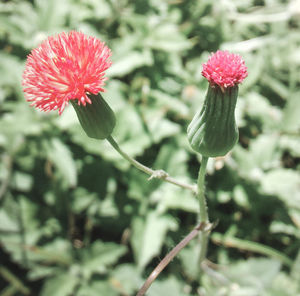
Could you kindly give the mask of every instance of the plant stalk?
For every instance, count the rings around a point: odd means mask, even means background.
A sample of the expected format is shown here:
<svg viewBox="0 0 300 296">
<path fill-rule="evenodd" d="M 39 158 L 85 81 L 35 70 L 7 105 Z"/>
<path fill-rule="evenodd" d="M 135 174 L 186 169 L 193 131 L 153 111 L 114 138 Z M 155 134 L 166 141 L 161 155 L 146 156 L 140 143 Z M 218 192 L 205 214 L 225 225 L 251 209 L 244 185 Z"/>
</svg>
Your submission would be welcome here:
<svg viewBox="0 0 300 296">
<path fill-rule="evenodd" d="M 229 248 L 238 248 L 239 250 L 243 250 L 247 251 L 254 252 L 268 256 L 272 258 L 275 258 L 280 261 L 284 264 L 289 267 L 293 267 L 292 266 L 294 262 L 289 257 L 282 253 L 270 247 L 256 242 L 250 241 L 245 240 L 234 237 L 228 237 L 219 233 L 214 233 L 212 236 L 212 241 L 217 244 L 221 244 Z"/>
<path fill-rule="evenodd" d="M 131 164 L 138 169 L 151 176 L 150 177 L 149 180 L 156 178 L 161 179 L 165 181 L 185 189 L 191 190 L 194 194 L 197 194 L 197 187 L 194 185 L 187 184 L 183 182 L 177 180 L 172 177 L 169 176 L 165 171 L 161 170 L 154 170 L 142 164 L 136 160 L 132 158 L 120 148 L 120 147 L 111 135 L 107 138 L 108 141 L 119 154 Z"/>
<path fill-rule="evenodd" d="M 139 291 L 136 296 L 143 296 L 149 288 L 150 286 L 153 282 L 163 270 L 173 259 L 188 243 L 198 235 L 199 231 L 205 232 L 207 227 L 209 228 L 213 225 L 208 225 L 205 223 L 200 223 L 179 243 L 168 253 L 152 272 L 147 279 Z"/>
<path fill-rule="evenodd" d="M 200 209 L 199 210 L 199 223 L 209 224 L 207 223 L 209 223 L 207 207 L 205 195 L 205 177 L 206 169 L 208 161 L 208 157 L 203 156 L 202 159 L 201 165 L 199 171 L 198 179 L 197 183 L 198 191 L 197 195 L 199 202 Z M 200 250 L 198 260 L 198 273 L 200 277 L 201 271 L 201 265 L 206 256 L 209 232 L 203 230 L 200 234 Z"/>
</svg>

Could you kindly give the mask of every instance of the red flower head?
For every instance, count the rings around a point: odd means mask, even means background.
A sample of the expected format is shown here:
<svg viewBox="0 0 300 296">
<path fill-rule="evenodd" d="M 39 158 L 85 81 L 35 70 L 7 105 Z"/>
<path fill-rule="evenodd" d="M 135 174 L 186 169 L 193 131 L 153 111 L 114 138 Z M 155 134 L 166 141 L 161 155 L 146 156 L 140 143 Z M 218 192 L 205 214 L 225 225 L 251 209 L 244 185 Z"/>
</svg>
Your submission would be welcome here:
<svg viewBox="0 0 300 296">
<path fill-rule="evenodd" d="M 110 57 L 111 53 L 110 49 L 102 42 L 96 38 L 87 36 L 80 32 L 73 31 L 68 33 L 63 33 L 49 37 L 44 41 L 35 49 L 28 56 L 25 70 L 23 74 L 23 87 L 27 101 L 32 102 L 32 105 L 44 111 L 54 110 L 58 109 L 60 115 L 70 100 L 78 99 L 78 105 L 85 105 L 92 102 L 86 93 L 97 94 L 102 91 L 105 79 L 104 73 L 111 65 Z"/>
<path fill-rule="evenodd" d="M 223 91 L 226 87 L 232 87 L 242 82 L 246 78 L 248 74 L 247 69 L 243 60 L 240 55 L 231 53 L 227 51 L 220 51 L 220 50 L 213 54 L 212 54 L 208 61 L 203 66 L 202 75 L 209 81 L 211 85 L 219 85 Z"/>
</svg>

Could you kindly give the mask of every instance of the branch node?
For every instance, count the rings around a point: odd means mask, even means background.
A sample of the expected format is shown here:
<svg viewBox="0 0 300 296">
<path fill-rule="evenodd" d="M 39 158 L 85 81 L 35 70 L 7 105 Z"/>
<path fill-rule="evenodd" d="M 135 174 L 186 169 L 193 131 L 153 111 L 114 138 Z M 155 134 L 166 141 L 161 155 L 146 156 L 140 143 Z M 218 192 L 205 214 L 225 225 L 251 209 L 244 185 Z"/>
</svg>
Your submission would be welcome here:
<svg viewBox="0 0 300 296">
<path fill-rule="evenodd" d="M 160 179 L 165 179 L 170 176 L 169 175 L 168 173 L 167 173 L 163 170 L 155 170 L 148 179 L 149 181 L 155 178 Z"/>
</svg>

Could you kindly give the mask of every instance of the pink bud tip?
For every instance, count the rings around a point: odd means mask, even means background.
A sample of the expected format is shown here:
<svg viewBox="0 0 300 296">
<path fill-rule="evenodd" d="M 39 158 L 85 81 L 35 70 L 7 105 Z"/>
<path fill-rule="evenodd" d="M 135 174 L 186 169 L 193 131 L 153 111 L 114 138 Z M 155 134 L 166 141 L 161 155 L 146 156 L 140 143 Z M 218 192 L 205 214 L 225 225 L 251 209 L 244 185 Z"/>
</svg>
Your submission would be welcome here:
<svg viewBox="0 0 300 296">
<path fill-rule="evenodd" d="M 211 85 L 218 85 L 223 89 L 228 87 L 232 87 L 242 82 L 248 75 L 247 68 L 244 61 L 240 55 L 219 50 L 215 53 L 211 55 L 208 61 L 203 66 L 202 75 L 209 81 Z"/>
</svg>

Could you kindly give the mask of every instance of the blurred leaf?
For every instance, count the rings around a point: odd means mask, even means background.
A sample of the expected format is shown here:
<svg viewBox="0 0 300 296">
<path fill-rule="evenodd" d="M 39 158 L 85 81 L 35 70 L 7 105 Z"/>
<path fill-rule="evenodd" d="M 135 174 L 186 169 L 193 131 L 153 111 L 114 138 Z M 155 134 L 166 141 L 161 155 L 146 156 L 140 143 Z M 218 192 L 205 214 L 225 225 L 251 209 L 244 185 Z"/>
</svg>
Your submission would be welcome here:
<svg viewBox="0 0 300 296">
<path fill-rule="evenodd" d="M 292 279 L 293 278 L 296 282 L 297 284 L 298 282 L 298 287 L 300 291 L 300 283 L 299 285 L 300 281 L 300 250 L 298 250 L 298 253 L 293 265 L 291 272 Z"/>
<path fill-rule="evenodd" d="M 277 134 L 264 134 L 266 135 L 261 135 L 254 140 L 252 140 L 248 151 L 238 146 L 233 150 L 233 154 L 239 165 L 239 173 L 245 177 L 251 179 L 258 180 L 263 176 L 264 170 L 271 169 L 279 165 L 279 158 L 280 154 L 277 152 L 278 138 Z"/>
<path fill-rule="evenodd" d="M 131 295 L 134 295 L 134 293 L 143 283 L 143 281 L 136 267 L 132 265 L 128 264 L 123 264 L 114 269 L 114 270 L 109 281 L 113 285 L 120 291 L 120 293 Z"/>
<path fill-rule="evenodd" d="M 157 50 L 161 50 L 169 52 L 185 50 L 191 48 L 192 44 L 189 40 L 185 39 L 184 35 L 180 34 L 175 25 L 170 23 L 161 24 L 151 30 L 151 33 L 145 41 L 145 45 Z"/>
<path fill-rule="evenodd" d="M 264 84 L 265 84 L 273 90 L 274 92 L 275 93 L 280 96 L 284 99 L 287 99 L 289 95 L 289 91 L 287 86 L 282 83 L 277 79 L 273 78 L 273 77 L 268 75 L 264 75 L 261 79 Z"/>
<path fill-rule="evenodd" d="M 10 214 L 3 208 L 0 209 L 0 234 L 1 232 L 1 231 L 8 232 L 18 232 L 19 230 L 19 225 L 18 225 L 16 220 L 12 217 L 10 217 Z"/>
<path fill-rule="evenodd" d="M 149 293 L 148 291 L 147 295 L 152 296 L 163 295 L 182 296 L 189 295 L 183 291 L 183 289 L 182 284 L 174 277 L 176 276 L 170 276 L 170 277 L 164 280 L 159 281 L 155 281 L 151 287 L 149 289 Z"/>
<path fill-rule="evenodd" d="M 266 292 L 263 296 L 292 296 L 296 295 L 298 296 L 300 292 L 299 286 L 299 284 L 297 288 L 297 281 L 293 281 L 290 277 L 283 273 L 279 273 L 275 278 L 272 283 L 272 286 Z"/>
<path fill-rule="evenodd" d="M 133 51 L 115 61 L 112 66 L 108 69 L 107 74 L 108 75 L 112 77 L 117 76 L 123 76 L 133 71 L 134 70 L 143 66 L 149 66 L 153 64 L 152 56 L 150 51 L 136 52 L 138 51 Z"/>
<path fill-rule="evenodd" d="M 47 280 L 44 285 L 41 292 L 41 296 L 54 296 L 52 295 L 61 296 L 68 296 L 72 294 L 75 288 L 78 284 L 78 280 L 77 276 L 70 273 L 61 273 L 52 278 Z"/>
<path fill-rule="evenodd" d="M 299 92 L 292 94 L 289 98 L 287 104 L 284 109 L 283 112 L 283 117 L 281 125 L 282 130 L 288 132 L 299 132 L 300 130 L 300 99 L 299 101 L 300 93 Z"/>
<path fill-rule="evenodd" d="M 6 75 L 4 75 L 0 81 L 0 85 L 4 93 L 1 95 L 10 95 L 12 91 L 13 92 L 16 92 L 21 98 L 22 96 L 21 85 L 21 74 L 23 69 L 22 64 L 20 60 L 14 56 L 4 52 L 0 52 L 0 70 L 2 73 L 6 73 Z M 1 103 L 4 98 L 0 98 Z"/>
<path fill-rule="evenodd" d="M 173 218 L 165 215 L 161 216 L 157 212 L 153 212 L 148 213 L 144 223 L 138 216 L 134 219 L 132 227 L 133 228 L 133 232 L 131 240 L 132 246 L 134 250 L 134 254 L 139 268 L 142 269 L 146 266 L 149 261 L 160 252 L 161 248 L 167 232 L 170 229 L 174 230 L 177 225 Z"/>
<path fill-rule="evenodd" d="M 183 117 L 188 115 L 188 107 L 181 101 L 165 93 L 158 90 L 154 90 L 150 92 L 150 95 L 157 100 L 157 108 L 161 108 L 165 109 L 166 112 L 171 111 L 175 112 L 179 115 Z"/>
<path fill-rule="evenodd" d="M 187 212 L 198 213 L 199 204 L 197 200 L 194 195 L 190 192 L 186 190 L 174 187 L 174 185 L 168 184 L 163 184 L 151 194 L 151 201 L 158 203 L 158 208 L 159 212 L 166 212 L 172 209 L 178 209 Z"/>
<path fill-rule="evenodd" d="M 266 169 L 272 168 L 279 164 L 279 153 L 277 153 L 276 149 L 277 147 L 278 137 L 275 133 L 270 135 L 261 135 L 251 142 L 249 153 L 251 156 L 252 161 L 259 167 L 265 170 Z"/>
<path fill-rule="evenodd" d="M 198 260 L 195 259 L 198 258 L 200 249 L 198 243 L 197 238 L 192 241 L 180 252 L 178 256 L 181 261 L 183 266 L 183 270 L 184 274 L 185 274 L 192 279 L 196 279 L 197 278 L 198 270 Z"/>
<path fill-rule="evenodd" d="M 13 177 L 12 184 L 13 182 L 13 188 L 17 189 L 16 190 L 28 192 L 32 188 L 33 180 L 32 176 L 31 175 L 20 172 L 16 172 Z"/>
<path fill-rule="evenodd" d="M 39 0 L 35 0 L 35 7 L 37 8 L 37 12 L 38 16 L 39 16 L 37 25 L 40 30 L 46 31 L 50 29 L 57 28 L 61 28 L 65 24 L 67 12 L 68 12 L 69 0 L 62 2 L 58 0 L 47 1 Z"/>
<path fill-rule="evenodd" d="M 249 208 L 251 207 L 249 202 L 247 194 L 243 187 L 239 185 L 236 185 L 234 188 L 233 197 L 235 201 L 238 205 L 242 207 L 250 209 Z"/>
<path fill-rule="evenodd" d="M 274 221 L 271 225 L 271 229 L 270 227 L 271 232 L 276 233 L 284 233 L 290 235 L 292 235 L 300 239 L 300 229 L 298 229 L 295 227 L 291 225 L 286 224 L 278 221 Z"/>
<path fill-rule="evenodd" d="M 124 246 L 113 243 L 106 243 L 97 241 L 92 244 L 90 249 L 85 252 L 83 257 L 84 261 L 81 266 L 82 272 L 86 278 L 90 278 L 93 273 L 100 273 L 100 274 L 105 272 L 107 267 L 117 262 L 119 258 L 125 254 L 128 249 Z"/>
<path fill-rule="evenodd" d="M 46 146 L 47 152 L 50 159 L 54 164 L 64 178 L 67 182 L 69 186 L 73 187 L 76 186 L 77 182 L 77 172 L 75 163 L 72 156 L 71 152 L 67 146 L 57 138 L 53 138 L 50 143 L 51 147 Z"/>
<path fill-rule="evenodd" d="M 280 264 L 277 260 L 263 259 L 250 259 L 243 262 L 242 261 L 226 269 L 225 275 L 232 281 L 244 287 L 246 286 L 255 288 L 257 292 L 258 291 L 263 291 L 267 288 L 271 286 L 274 279 L 278 273 L 280 269 Z"/>
<path fill-rule="evenodd" d="M 268 99 L 258 93 L 253 92 L 249 92 L 245 97 L 246 100 L 245 105 L 245 110 L 248 116 L 251 116 L 252 120 L 259 120 L 263 125 L 266 130 L 267 131 L 271 129 L 278 129 L 279 125 L 281 124 L 281 120 L 282 114 L 280 110 L 277 106 L 272 106 Z"/>
<path fill-rule="evenodd" d="M 282 135 L 279 140 L 280 141 L 279 144 L 282 150 L 286 150 L 290 152 L 292 156 L 296 157 L 300 157 L 300 136 L 294 135 Z"/>
<path fill-rule="evenodd" d="M 120 294 L 115 290 L 114 290 L 112 286 L 106 281 L 102 281 L 96 280 L 89 284 L 83 284 L 79 289 L 77 295 L 80 296 L 89 296 L 98 295 L 113 296 L 117 296 Z"/>
<path fill-rule="evenodd" d="M 287 206 L 294 207 L 299 209 L 300 205 L 300 175 L 292 170 L 286 169 L 277 169 L 269 172 L 264 177 L 261 182 L 261 187 L 263 192 L 269 194 L 274 194 L 278 196 Z"/>
<path fill-rule="evenodd" d="M 154 141 L 156 143 L 163 139 L 163 138 L 172 136 L 173 135 L 178 134 L 180 131 L 180 127 L 176 124 L 171 121 L 164 118 L 164 114 L 160 111 L 148 110 L 147 114 L 145 115 L 147 116 L 146 120 L 148 124 L 148 126 Z"/>
</svg>

